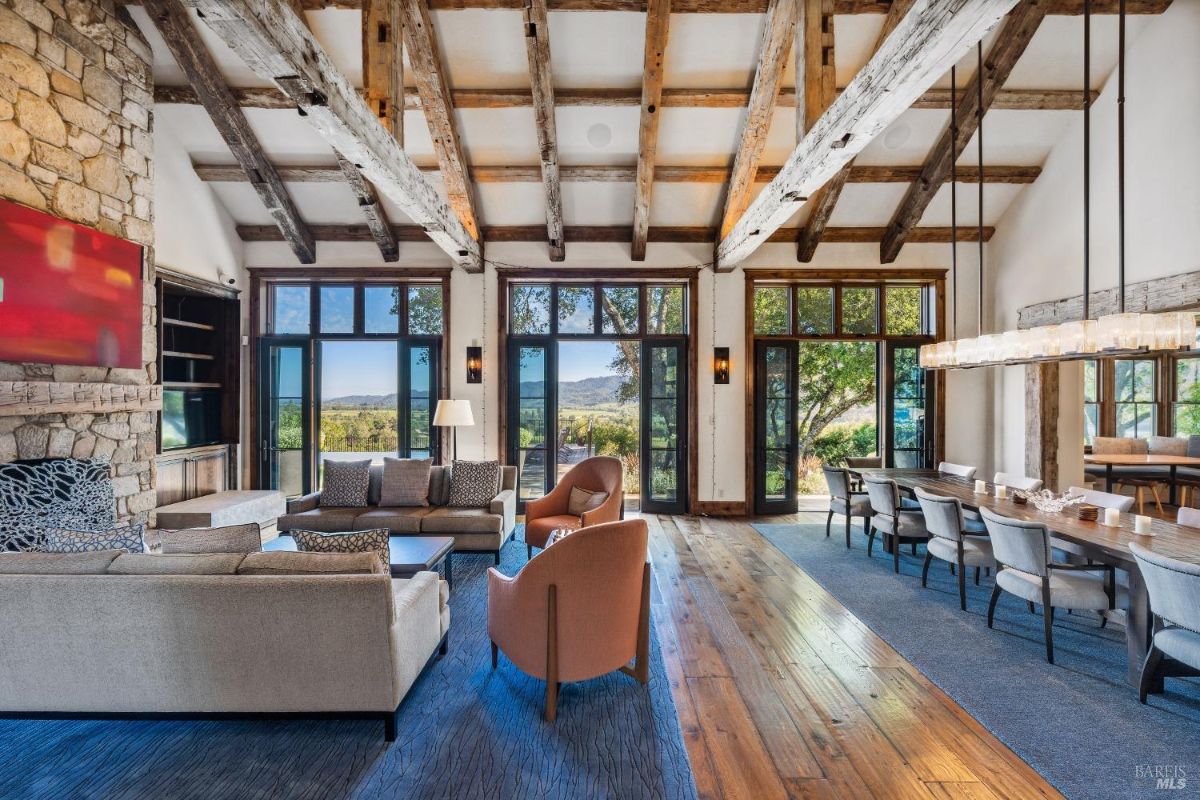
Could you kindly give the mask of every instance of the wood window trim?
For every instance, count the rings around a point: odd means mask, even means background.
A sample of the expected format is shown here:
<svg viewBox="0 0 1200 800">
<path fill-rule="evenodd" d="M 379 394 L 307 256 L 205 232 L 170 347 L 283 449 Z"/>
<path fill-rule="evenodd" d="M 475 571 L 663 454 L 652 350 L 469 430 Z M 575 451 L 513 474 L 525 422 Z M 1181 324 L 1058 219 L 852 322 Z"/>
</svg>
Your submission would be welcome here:
<svg viewBox="0 0 1200 800">
<path fill-rule="evenodd" d="M 822 336 L 759 336 L 754 331 L 754 290 L 756 284 L 782 283 L 806 285 L 924 285 L 929 287 L 934 305 L 934 333 L 922 337 L 896 336 L 890 340 L 909 342 L 924 340 L 942 342 L 946 337 L 947 270 L 938 268 L 924 269 L 849 268 L 834 270 L 786 269 L 744 269 L 744 305 L 743 356 L 745 367 L 744 396 L 744 433 L 747 452 L 754 452 L 755 417 L 755 344 L 758 339 L 802 340 L 881 341 L 886 345 L 889 340 L 885 335 L 848 337 L 836 333 Z M 944 460 L 946 419 L 945 406 L 945 380 L 941 372 L 934 372 L 932 391 L 935 407 L 934 434 L 934 461 Z M 747 512 L 752 512 L 756 493 L 755 458 L 747 458 L 744 476 L 744 495 Z M 835 307 L 835 332 L 840 326 L 840 308 Z M 789 307 L 789 329 L 794 325 L 794 309 Z M 789 292 L 789 306 L 794 303 L 794 292 Z M 840 299 L 840 292 L 835 292 L 835 305 Z M 886 320 L 881 318 L 881 331 Z"/>
<path fill-rule="evenodd" d="M 631 280 L 629 269 L 608 269 L 588 270 L 589 282 L 598 286 L 632 285 L 647 286 L 666 281 L 674 281 L 686 286 L 686 331 L 681 335 L 687 339 L 688 378 L 687 385 L 687 473 L 689 513 L 696 514 L 702 505 L 698 499 L 698 317 L 698 269 L 693 268 L 637 270 L 637 279 Z M 510 464 L 508 420 L 508 393 L 505 388 L 508 380 L 508 320 L 510 312 L 509 294 L 510 284 L 525 283 L 579 285 L 579 270 L 530 268 L 498 268 L 496 272 L 497 324 L 497 364 L 502 386 L 498 392 L 498 456 L 502 464 Z M 647 293 L 642 291 L 639 300 L 639 338 L 657 338 L 644 336 L 646 320 L 645 300 Z M 557 337 L 553 332 L 556 311 L 553 300 L 557 293 L 551 292 L 551 331 L 543 337 Z M 616 335 L 592 335 L 592 339 L 613 339 Z M 566 338 L 589 338 L 577 335 Z"/>
<path fill-rule="evenodd" d="M 249 268 L 249 343 L 248 406 L 246 410 L 247 444 L 244 485 L 259 489 L 260 437 L 259 422 L 260 382 L 259 345 L 262 338 L 269 335 L 266 330 L 269 305 L 264 296 L 271 285 L 277 283 L 345 283 L 416 284 L 429 285 L 440 282 L 442 301 L 443 331 L 441 337 L 438 399 L 448 399 L 450 382 L 451 269 L 416 269 L 408 270 L 360 269 Z M 438 443 L 441 463 L 446 463 L 450 455 L 449 437 L 441 436 Z M 321 335 L 310 328 L 310 333 L 302 338 L 315 338 Z M 403 292 L 402 308 L 407 298 L 407 292 Z M 401 330 L 406 329 L 407 321 L 402 320 Z"/>
</svg>

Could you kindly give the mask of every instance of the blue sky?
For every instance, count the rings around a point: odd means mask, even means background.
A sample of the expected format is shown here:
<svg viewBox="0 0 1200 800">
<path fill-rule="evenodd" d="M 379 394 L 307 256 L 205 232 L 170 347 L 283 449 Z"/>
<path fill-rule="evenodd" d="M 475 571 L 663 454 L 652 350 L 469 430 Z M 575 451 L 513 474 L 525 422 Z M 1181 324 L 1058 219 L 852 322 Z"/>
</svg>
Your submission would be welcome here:
<svg viewBox="0 0 1200 800">
<path fill-rule="evenodd" d="M 578 342 L 567 342 L 559 344 L 559 381 L 571 382 L 590 377 L 616 374 L 609 365 L 617 354 L 617 346 L 614 342 L 582 341 Z"/>
</svg>

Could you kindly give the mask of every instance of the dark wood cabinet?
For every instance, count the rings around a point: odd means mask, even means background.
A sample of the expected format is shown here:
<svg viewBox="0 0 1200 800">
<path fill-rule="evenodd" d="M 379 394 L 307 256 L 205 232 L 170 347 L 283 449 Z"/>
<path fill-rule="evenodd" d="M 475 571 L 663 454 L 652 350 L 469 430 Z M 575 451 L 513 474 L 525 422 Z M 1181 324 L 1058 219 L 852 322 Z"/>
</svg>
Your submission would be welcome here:
<svg viewBox="0 0 1200 800">
<path fill-rule="evenodd" d="M 157 502 L 160 507 L 189 499 L 232 489 L 237 487 L 236 469 L 237 459 L 236 445 L 213 445 L 201 447 L 169 451 L 159 456 L 157 460 Z"/>
</svg>

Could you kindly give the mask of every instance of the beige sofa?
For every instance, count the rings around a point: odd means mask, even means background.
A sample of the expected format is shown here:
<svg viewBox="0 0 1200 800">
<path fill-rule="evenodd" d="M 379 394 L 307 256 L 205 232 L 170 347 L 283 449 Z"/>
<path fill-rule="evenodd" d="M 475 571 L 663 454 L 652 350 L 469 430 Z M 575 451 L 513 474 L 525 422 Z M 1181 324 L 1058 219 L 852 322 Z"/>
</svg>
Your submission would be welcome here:
<svg viewBox="0 0 1200 800">
<path fill-rule="evenodd" d="M 388 574 L 113 574 L 112 561 L 120 551 L 53 556 L 42 553 L 0 554 L 0 717 L 162 718 L 295 716 L 382 718 L 388 742 L 394 740 L 400 703 L 440 647 L 444 653 L 449 625 L 448 594 L 435 572 L 422 572 L 410 579 L 392 579 Z M 295 553 L 253 553 L 246 561 L 296 557 Z M 46 574 L 56 560 L 66 565 L 56 569 L 88 574 Z"/>
<path fill-rule="evenodd" d="M 496 564 L 500 564 L 500 550 L 511 538 L 515 529 L 517 469 L 513 466 L 502 466 L 500 490 L 487 507 L 473 508 L 450 507 L 446 505 L 450 488 L 449 467 L 433 466 L 430 478 L 429 507 L 380 507 L 382 465 L 371 465 L 367 507 L 321 507 L 319 491 L 288 501 L 286 514 L 277 520 L 280 533 L 296 530 L 312 530 L 324 532 L 344 532 L 386 527 L 392 535 L 428 535 L 451 536 L 455 541 L 455 552 L 492 552 Z"/>
</svg>

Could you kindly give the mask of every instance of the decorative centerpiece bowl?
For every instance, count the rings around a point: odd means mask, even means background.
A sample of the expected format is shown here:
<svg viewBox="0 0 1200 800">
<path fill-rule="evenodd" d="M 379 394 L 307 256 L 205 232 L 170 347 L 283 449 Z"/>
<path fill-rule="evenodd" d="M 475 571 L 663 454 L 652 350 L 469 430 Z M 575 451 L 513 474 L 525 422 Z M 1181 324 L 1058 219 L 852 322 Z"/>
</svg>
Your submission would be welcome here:
<svg viewBox="0 0 1200 800">
<path fill-rule="evenodd" d="M 1083 502 L 1085 497 L 1079 495 L 1073 496 L 1065 494 L 1057 495 L 1052 491 L 1044 489 L 1036 492 L 1019 491 L 1018 494 L 1032 504 L 1039 510 L 1045 513 L 1060 513 L 1065 509 Z"/>
</svg>

